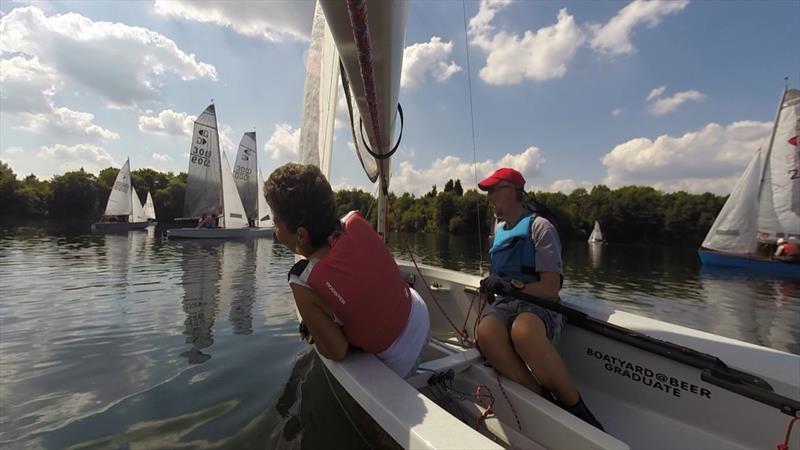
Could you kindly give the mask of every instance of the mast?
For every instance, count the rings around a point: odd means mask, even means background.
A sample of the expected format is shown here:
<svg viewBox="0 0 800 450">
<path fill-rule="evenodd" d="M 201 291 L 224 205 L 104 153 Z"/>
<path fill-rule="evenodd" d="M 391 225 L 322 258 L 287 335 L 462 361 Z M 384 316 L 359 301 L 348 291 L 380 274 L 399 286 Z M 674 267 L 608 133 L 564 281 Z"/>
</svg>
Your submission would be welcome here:
<svg viewBox="0 0 800 450">
<path fill-rule="evenodd" d="M 759 181 L 759 188 L 757 196 L 757 205 L 760 205 L 761 198 L 761 194 L 763 187 L 763 182 L 769 167 L 769 163 L 772 151 L 772 148 L 776 134 L 778 124 L 780 117 L 780 115 L 787 91 L 789 87 L 785 84 L 774 120 L 770 138 L 767 148 L 762 167 L 760 180 Z"/>
</svg>

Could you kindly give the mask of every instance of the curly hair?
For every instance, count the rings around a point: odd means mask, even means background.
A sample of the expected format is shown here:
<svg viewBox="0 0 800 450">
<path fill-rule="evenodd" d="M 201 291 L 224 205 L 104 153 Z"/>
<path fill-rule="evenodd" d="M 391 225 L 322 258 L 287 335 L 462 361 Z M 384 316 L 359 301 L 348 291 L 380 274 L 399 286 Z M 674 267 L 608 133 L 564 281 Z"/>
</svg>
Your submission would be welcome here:
<svg viewBox="0 0 800 450">
<path fill-rule="evenodd" d="M 337 223 L 336 210 L 333 193 L 329 183 L 317 166 L 293 163 L 287 163 L 271 173 L 265 184 L 265 198 L 274 214 L 292 234 L 301 226 L 308 230 L 311 246 L 316 249 L 326 243 L 328 238 L 333 232 Z"/>
</svg>

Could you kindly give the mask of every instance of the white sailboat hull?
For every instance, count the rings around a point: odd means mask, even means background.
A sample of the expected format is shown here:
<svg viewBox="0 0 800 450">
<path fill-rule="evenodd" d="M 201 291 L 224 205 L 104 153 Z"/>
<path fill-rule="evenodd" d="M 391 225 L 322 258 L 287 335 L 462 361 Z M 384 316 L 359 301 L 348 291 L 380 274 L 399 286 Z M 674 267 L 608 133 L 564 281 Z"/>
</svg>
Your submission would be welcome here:
<svg viewBox="0 0 800 450">
<path fill-rule="evenodd" d="M 570 322 L 558 347 L 584 399 L 609 433 L 603 433 L 537 395 L 505 378 L 500 379 L 514 411 L 501 393 L 494 371 L 485 365 L 474 349 L 459 347 L 452 330 L 417 274 L 414 285 L 429 305 L 433 338 L 420 367 L 438 371 L 451 368 L 455 371 L 454 388 L 462 392 L 474 392 L 478 385 L 486 386 L 495 398 L 493 414 L 477 432 L 476 423 L 485 406 L 454 395 L 448 403 L 459 402 L 461 410 L 444 409 L 435 401 L 436 395 L 426 386 L 432 372 L 421 371 L 409 380 L 402 380 L 372 355 L 353 352 L 340 363 L 321 357 L 333 380 L 402 448 L 616 448 L 768 448 L 782 440 L 790 417 L 777 409 L 704 380 L 703 370 L 606 336 Z M 779 394 L 800 402 L 800 357 L 770 349 L 596 305 L 567 302 L 563 303 L 600 321 L 718 357 L 730 367 L 762 378 Z M 433 285 L 435 298 L 455 323 L 473 331 L 475 312 L 465 321 L 473 295 L 463 288 L 477 286 L 479 277 L 428 266 L 420 266 L 423 276 Z M 397 262 L 406 274 L 417 273 L 411 263 Z M 800 433 L 794 434 L 789 447 L 800 446 Z M 514 410 L 522 425 L 522 431 L 517 428 Z"/>
<path fill-rule="evenodd" d="M 245 228 L 233 228 L 229 229 L 221 228 L 174 228 L 166 231 L 166 236 L 171 239 L 227 239 L 252 238 L 271 237 L 273 234 L 273 227 L 247 227 Z"/>
</svg>

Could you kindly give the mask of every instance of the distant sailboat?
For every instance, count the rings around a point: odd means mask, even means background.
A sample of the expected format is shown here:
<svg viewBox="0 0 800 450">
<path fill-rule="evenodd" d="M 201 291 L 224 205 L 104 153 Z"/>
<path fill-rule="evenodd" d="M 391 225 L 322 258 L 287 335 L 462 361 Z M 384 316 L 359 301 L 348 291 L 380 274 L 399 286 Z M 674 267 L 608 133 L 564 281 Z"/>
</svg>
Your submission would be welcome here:
<svg viewBox="0 0 800 450">
<path fill-rule="evenodd" d="M 202 114 L 195 121 L 191 146 L 184 209 L 184 217 L 199 220 L 212 217 L 207 223 L 212 227 L 178 228 L 167 230 L 167 238 L 185 238 L 216 239 L 250 237 L 259 234 L 248 227 L 246 214 L 237 190 L 231 169 L 227 159 L 220 150 L 215 105 L 208 106 Z"/>
<path fill-rule="evenodd" d="M 143 207 L 135 190 L 131 182 L 130 163 L 128 159 L 118 173 L 108 199 L 104 214 L 105 220 L 92 224 L 92 231 L 123 231 L 137 229 L 144 229 L 148 224 Z"/>
<path fill-rule="evenodd" d="M 151 225 L 156 223 L 156 215 L 153 200 L 150 192 L 148 190 L 147 198 L 143 208 L 145 217 Z"/>
<path fill-rule="evenodd" d="M 247 215 L 249 224 L 254 230 L 266 235 L 272 234 L 273 226 L 263 191 L 263 181 L 258 165 L 256 131 L 244 133 L 239 146 L 233 173 L 235 183 Z"/>
<path fill-rule="evenodd" d="M 598 221 L 595 221 L 593 230 L 589 237 L 588 242 L 591 243 L 598 243 L 605 242 L 605 240 Z"/>
<path fill-rule="evenodd" d="M 758 243 L 775 244 L 778 238 L 800 238 L 800 164 L 800 156 L 798 148 L 798 135 L 800 131 L 800 90 L 787 88 L 783 92 L 770 139 L 766 148 L 757 151 L 737 183 L 704 240 L 699 254 L 703 264 L 740 267 L 800 275 L 800 264 L 773 260 L 757 253 Z"/>
</svg>

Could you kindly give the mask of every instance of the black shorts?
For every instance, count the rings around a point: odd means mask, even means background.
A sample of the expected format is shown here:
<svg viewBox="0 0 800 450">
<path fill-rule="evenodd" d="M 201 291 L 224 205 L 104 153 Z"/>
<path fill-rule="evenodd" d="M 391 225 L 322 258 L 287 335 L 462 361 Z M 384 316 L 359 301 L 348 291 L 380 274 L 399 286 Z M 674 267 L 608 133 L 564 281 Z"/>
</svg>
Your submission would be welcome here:
<svg viewBox="0 0 800 450">
<path fill-rule="evenodd" d="M 500 297 L 498 296 L 494 303 L 487 306 L 483 313 L 483 316 L 492 315 L 503 321 L 506 327 L 510 327 L 514 320 L 519 314 L 527 312 L 535 315 L 541 319 L 545 326 L 547 337 L 555 346 L 560 339 L 565 323 L 565 319 L 563 315 L 559 313 L 522 300 L 506 297 Z"/>
</svg>

